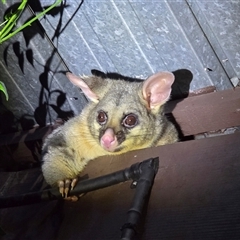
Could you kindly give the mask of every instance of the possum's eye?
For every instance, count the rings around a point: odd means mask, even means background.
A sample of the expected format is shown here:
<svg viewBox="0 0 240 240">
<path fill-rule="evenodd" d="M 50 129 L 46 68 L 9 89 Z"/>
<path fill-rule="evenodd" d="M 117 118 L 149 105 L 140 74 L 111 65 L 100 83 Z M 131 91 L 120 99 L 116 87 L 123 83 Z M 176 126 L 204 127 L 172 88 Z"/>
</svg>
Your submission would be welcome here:
<svg viewBox="0 0 240 240">
<path fill-rule="evenodd" d="M 107 114 L 103 111 L 99 111 L 98 114 L 97 118 L 97 122 L 101 125 L 105 124 L 107 121 Z"/>
<path fill-rule="evenodd" d="M 136 126 L 138 123 L 138 119 L 136 115 L 131 113 L 132 114 L 130 114 L 126 116 L 125 117 L 123 120 L 122 124 L 126 127 L 128 128 L 132 128 Z"/>
</svg>

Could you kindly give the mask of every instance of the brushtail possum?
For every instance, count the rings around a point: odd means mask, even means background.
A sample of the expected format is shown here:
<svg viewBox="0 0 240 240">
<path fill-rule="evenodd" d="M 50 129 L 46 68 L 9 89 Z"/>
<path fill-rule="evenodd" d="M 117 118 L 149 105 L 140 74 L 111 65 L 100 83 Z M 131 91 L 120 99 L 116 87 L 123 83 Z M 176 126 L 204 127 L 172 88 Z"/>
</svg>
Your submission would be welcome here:
<svg viewBox="0 0 240 240">
<path fill-rule="evenodd" d="M 173 124 L 169 122 L 164 114 L 164 105 L 170 96 L 171 90 L 171 86 L 174 81 L 174 75 L 169 72 L 160 72 L 151 76 L 144 81 L 140 82 L 131 82 L 121 79 L 115 80 L 95 75 L 80 77 L 70 73 L 66 74 L 68 79 L 75 85 L 80 88 L 85 95 L 90 101 L 88 105 L 84 108 L 81 114 L 69 120 L 63 125 L 53 131 L 45 140 L 42 153 L 43 157 L 42 171 L 47 184 L 54 185 L 58 184 L 61 193 L 66 196 L 70 188 L 74 187 L 78 175 L 89 161 L 103 155 L 118 155 L 129 151 L 172 143 L 178 141 L 178 134 Z"/>
</svg>

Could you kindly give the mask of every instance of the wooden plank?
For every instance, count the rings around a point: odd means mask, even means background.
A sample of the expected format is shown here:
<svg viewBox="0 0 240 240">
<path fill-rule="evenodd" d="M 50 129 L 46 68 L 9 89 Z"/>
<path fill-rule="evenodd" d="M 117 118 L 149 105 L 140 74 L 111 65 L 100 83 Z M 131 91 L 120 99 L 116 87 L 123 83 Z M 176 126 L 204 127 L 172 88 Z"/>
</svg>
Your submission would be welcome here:
<svg viewBox="0 0 240 240">
<path fill-rule="evenodd" d="M 94 177 L 116 171 L 129 166 L 134 163 L 151 157 L 160 156 L 160 167 L 154 183 L 144 226 L 141 231 L 143 237 L 139 239 L 240 239 L 240 133 L 218 137 L 191 141 L 131 152 L 120 157 L 110 158 L 101 158 L 90 163 L 82 174 Z M 86 239 L 120 239 L 120 227 L 126 222 L 126 213 L 130 206 L 134 191 L 129 188 L 129 182 L 86 194 L 76 203 L 65 203 L 64 209 L 65 217 L 58 233 L 58 239 L 69 239 L 73 238 Z"/>
<path fill-rule="evenodd" d="M 181 100 L 171 101 L 166 105 L 166 113 L 172 113 L 175 119 L 180 126 L 182 130 L 184 136 L 193 135 L 200 133 L 222 129 L 240 125 L 240 88 L 236 88 L 235 90 L 228 90 L 217 92 L 210 93 L 201 95 L 204 90 L 200 90 L 200 94 L 193 97 L 189 97 Z M 43 128 L 35 128 L 28 131 L 24 131 L 16 133 L 1 135 L 0 138 L 0 146 L 5 145 L 14 144 L 20 142 L 24 142 L 38 140 L 43 138 L 53 130 L 58 124 L 57 122 L 54 126 L 47 126 Z M 213 91 L 211 87 L 209 91 Z"/>
<path fill-rule="evenodd" d="M 173 101 L 168 104 L 166 109 L 169 114 L 171 111 L 176 121 L 180 126 L 182 130 L 184 136 L 193 135 L 210 131 L 218 130 L 232 127 L 236 126 L 240 126 L 240 88 L 236 88 L 233 90 L 228 90 L 211 93 L 187 98 L 180 101 Z"/>
<path fill-rule="evenodd" d="M 209 86 L 207 87 L 206 87 L 192 91 L 193 92 L 190 92 L 188 96 L 190 97 L 195 96 L 201 95 L 214 92 L 216 91 L 216 87 L 214 86 Z"/>
<path fill-rule="evenodd" d="M 191 141 L 131 152 L 118 157 L 103 157 L 89 163 L 81 176 L 95 177 L 113 172 L 128 167 L 132 164 L 149 158 L 159 156 L 160 160 L 160 167 L 154 183 L 147 213 L 145 219 L 145 223 L 141 231 L 141 237 L 136 239 L 183 239 L 187 240 L 198 239 L 240 239 L 240 133 L 218 137 Z M 134 191 L 130 187 L 130 181 L 118 185 L 86 194 L 77 203 L 66 202 L 57 204 L 53 202 L 0 210 L 1 219 L 0 226 L 8 233 L 14 236 L 30 236 L 34 237 L 37 231 L 38 239 L 87 239 L 120 239 L 120 229 L 126 220 L 126 214 L 130 206 Z M 23 191 L 31 191 L 38 188 L 43 176 L 33 176 L 34 187 L 27 186 Z M 21 184 L 20 189 L 24 188 L 24 176 L 12 176 L 16 184 Z"/>
</svg>

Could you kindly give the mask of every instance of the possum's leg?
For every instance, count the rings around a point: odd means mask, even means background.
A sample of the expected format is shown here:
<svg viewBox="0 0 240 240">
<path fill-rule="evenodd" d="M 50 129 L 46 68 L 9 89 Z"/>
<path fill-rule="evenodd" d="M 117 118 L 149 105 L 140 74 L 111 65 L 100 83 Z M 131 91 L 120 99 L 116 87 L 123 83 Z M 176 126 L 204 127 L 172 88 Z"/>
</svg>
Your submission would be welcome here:
<svg viewBox="0 0 240 240">
<path fill-rule="evenodd" d="M 70 146 L 72 145 L 68 142 L 71 135 L 66 129 L 64 131 L 63 127 L 58 127 L 60 128 L 55 129 L 53 133 L 48 136 L 45 140 L 42 151 L 42 161 L 43 159 L 42 169 L 43 175 L 47 183 L 53 186 L 59 186 L 59 191 L 63 197 L 68 198 L 69 193 L 75 186 L 78 180 L 79 173 L 81 172 L 87 163 L 85 159 L 80 156 L 78 149 Z"/>
<path fill-rule="evenodd" d="M 70 152 L 65 149 L 58 147 L 60 148 L 53 148 L 52 150 L 51 146 L 45 154 L 44 153 L 43 160 L 42 169 L 43 175 L 47 183 L 54 187 L 54 186 L 58 186 L 59 187 L 59 191 L 64 198 L 68 197 L 70 191 L 75 187 L 78 180 L 78 176 L 79 172 L 83 169 L 77 169 L 74 163 L 74 158 L 75 157 L 71 156 Z"/>
</svg>

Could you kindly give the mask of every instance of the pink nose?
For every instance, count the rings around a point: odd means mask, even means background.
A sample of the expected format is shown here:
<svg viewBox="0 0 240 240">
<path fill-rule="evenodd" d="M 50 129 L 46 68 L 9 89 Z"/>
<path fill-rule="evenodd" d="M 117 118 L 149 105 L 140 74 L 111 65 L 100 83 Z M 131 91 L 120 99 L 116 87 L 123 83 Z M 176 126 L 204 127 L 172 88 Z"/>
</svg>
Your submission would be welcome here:
<svg viewBox="0 0 240 240">
<path fill-rule="evenodd" d="M 104 136 L 101 140 L 101 141 L 105 147 L 110 148 L 108 147 L 112 147 L 110 146 L 114 143 L 115 139 L 109 136 Z"/>
<path fill-rule="evenodd" d="M 114 129 L 108 128 L 103 135 L 101 139 L 101 145 L 105 150 L 110 151 L 114 151 L 118 144 L 116 136 L 113 130 Z"/>
</svg>

